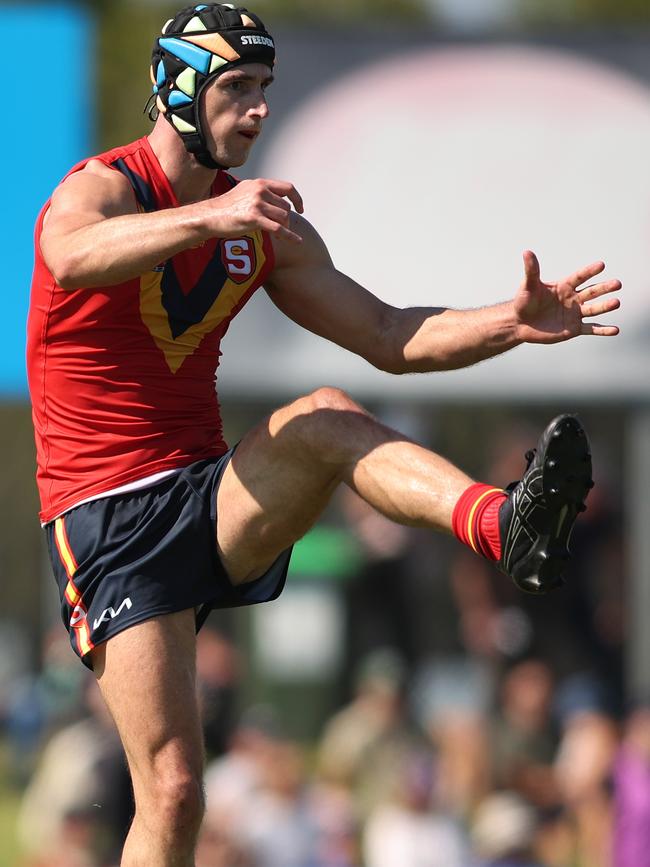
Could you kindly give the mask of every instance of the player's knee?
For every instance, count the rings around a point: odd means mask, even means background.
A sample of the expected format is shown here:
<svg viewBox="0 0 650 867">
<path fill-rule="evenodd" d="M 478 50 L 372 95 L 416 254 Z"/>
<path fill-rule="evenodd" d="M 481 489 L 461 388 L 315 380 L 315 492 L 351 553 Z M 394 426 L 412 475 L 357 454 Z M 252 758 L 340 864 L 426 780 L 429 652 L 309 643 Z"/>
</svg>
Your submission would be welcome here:
<svg viewBox="0 0 650 867">
<path fill-rule="evenodd" d="M 201 776 L 185 767 L 164 766 L 157 768 L 151 802 L 155 807 L 158 823 L 179 843 L 186 842 L 191 844 L 196 837 L 203 817 L 205 806 Z"/>
<path fill-rule="evenodd" d="M 301 458 L 311 462 L 315 461 L 327 469 L 333 477 L 357 455 L 359 442 L 366 438 L 366 427 L 375 423 L 369 414 L 342 390 L 332 387 L 322 387 L 294 402 L 289 408 L 278 413 L 281 423 L 276 430 L 276 446 L 295 459 Z"/>
<path fill-rule="evenodd" d="M 346 412 L 360 413 L 364 414 L 364 410 L 344 391 L 334 387 L 324 386 L 311 393 L 306 399 L 310 406 L 311 412 L 320 412 L 324 411 L 345 413 Z"/>
<path fill-rule="evenodd" d="M 305 397 L 307 412 L 301 416 L 303 421 L 299 426 L 300 441 L 310 455 L 333 467 L 345 465 L 349 462 L 361 435 L 370 418 L 369 414 L 342 390 L 331 387 L 322 387 Z"/>
</svg>

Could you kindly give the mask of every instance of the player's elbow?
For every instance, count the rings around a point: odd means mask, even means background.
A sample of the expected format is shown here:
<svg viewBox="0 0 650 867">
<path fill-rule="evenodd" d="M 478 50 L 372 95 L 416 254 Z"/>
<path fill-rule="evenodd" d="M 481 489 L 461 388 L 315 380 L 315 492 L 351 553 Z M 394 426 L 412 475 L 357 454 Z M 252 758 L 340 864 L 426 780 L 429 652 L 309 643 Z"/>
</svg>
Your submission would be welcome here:
<svg viewBox="0 0 650 867">
<path fill-rule="evenodd" d="M 400 375 L 412 372 L 405 359 L 393 356 L 389 354 L 367 359 L 373 366 L 382 371 L 394 375 Z"/>
<path fill-rule="evenodd" d="M 59 287 L 65 290 L 73 290 L 82 287 L 83 283 L 79 278 L 75 276 L 74 272 L 63 269 L 52 269 L 51 272 L 54 279 Z"/>
<path fill-rule="evenodd" d="M 66 290 L 70 290 L 80 288 L 84 286 L 84 275 L 77 259 L 73 254 L 62 249 L 54 254 L 45 257 L 45 262 L 57 285 Z"/>
<path fill-rule="evenodd" d="M 388 331 L 383 333 L 381 337 L 370 344 L 362 354 L 366 361 L 379 370 L 390 374 L 399 375 L 412 372 L 412 368 L 409 364 L 402 347 L 393 339 L 391 333 Z"/>
<path fill-rule="evenodd" d="M 395 375 L 400 375 L 412 372 L 412 368 L 409 364 L 406 356 L 404 343 L 399 325 L 399 311 L 394 308 L 387 307 L 374 339 L 369 342 L 365 356 L 366 360 L 379 370 Z"/>
</svg>

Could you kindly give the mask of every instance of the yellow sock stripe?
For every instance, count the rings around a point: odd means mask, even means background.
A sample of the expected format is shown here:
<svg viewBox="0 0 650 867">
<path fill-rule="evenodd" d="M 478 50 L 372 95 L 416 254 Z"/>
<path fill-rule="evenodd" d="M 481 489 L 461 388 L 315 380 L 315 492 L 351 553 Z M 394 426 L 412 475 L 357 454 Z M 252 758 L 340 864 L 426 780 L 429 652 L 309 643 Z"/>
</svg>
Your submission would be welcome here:
<svg viewBox="0 0 650 867">
<path fill-rule="evenodd" d="M 475 544 L 473 530 L 473 521 L 476 510 L 480 503 L 489 495 L 495 493 L 503 493 L 502 489 L 494 488 L 490 488 L 486 490 L 477 498 L 472 507 L 468 519 L 467 533 L 470 544 L 473 550 L 477 553 L 479 553 Z"/>
</svg>

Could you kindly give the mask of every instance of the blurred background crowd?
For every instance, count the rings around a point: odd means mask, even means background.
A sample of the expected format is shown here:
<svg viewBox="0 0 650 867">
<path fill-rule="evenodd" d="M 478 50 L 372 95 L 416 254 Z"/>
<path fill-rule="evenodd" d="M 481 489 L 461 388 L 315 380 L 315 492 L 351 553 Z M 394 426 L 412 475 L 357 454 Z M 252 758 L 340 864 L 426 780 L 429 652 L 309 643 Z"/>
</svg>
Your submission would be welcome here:
<svg viewBox="0 0 650 867">
<path fill-rule="evenodd" d="M 504 487 L 525 469 L 524 454 L 550 416 L 575 409 L 592 435 L 596 486 L 574 534 L 570 582 L 552 597 L 529 597 L 453 540 L 391 524 L 348 491 L 341 491 L 320 523 L 295 549 L 288 585 L 279 600 L 263 607 L 213 613 L 198 638 L 198 667 L 207 751 L 206 808 L 196 867 L 650 867 L 650 629 L 648 508 L 645 495 L 650 485 L 647 248 L 650 226 L 650 7 L 639 0 L 250 0 L 278 41 L 279 60 L 267 136 L 239 176 L 288 175 L 307 193 L 308 212 L 348 271 L 396 304 L 429 303 L 468 306 L 507 297 L 518 281 L 519 251 L 537 242 L 559 274 L 602 256 L 628 286 L 626 327 L 614 347 L 549 349 L 543 358 L 528 348 L 465 373 L 392 381 L 291 332 L 276 312 L 255 299 L 228 337 L 219 385 L 227 439 L 232 443 L 280 402 L 323 383 L 344 387 L 383 420 L 439 451 L 481 480 Z M 22 361 L 33 220 L 52 188 L 74 161 L 147 133 L 148 59 L 153 37 L 178 5 L 150 0 L 0 3 L 11 33 L 7 64 L 24 78 L 31 109 L 16 117 L 1 146 L 8 203 L 0 218 L 7 243 L 5 346 L 0 368 L 0 583 L 0 867 L 116 867 L 132 813 L 132 796 L 123 753 L 92 678 L 70 650 L 38 525 L 32 437 Z M 383 174 L 390 173 L 391 196 L 410 171 L 421 192 L 409 187 L 390 251 L 376 228 L 366 231 Z M 385 62 L 419 64 L 412 92 L 366 94 Z M 349 93 L 362 106 L 363 130 L 343 102 Z M 10 170 L 18 152 L 29 171 Z M 404 141 L 406 127 L 417 133 L 418 142 Z M 34 51 L 46 64 L 25 63 Z M 494 86 L 494 109 L 484 102 Z"/>
</svg>

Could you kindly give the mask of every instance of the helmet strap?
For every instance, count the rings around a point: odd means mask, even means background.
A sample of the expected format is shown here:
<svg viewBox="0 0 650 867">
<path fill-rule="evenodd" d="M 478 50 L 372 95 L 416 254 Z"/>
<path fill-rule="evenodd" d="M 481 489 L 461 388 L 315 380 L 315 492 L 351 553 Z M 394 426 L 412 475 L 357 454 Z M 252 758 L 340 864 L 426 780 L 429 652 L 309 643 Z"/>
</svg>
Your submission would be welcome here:
<svg viewBox="0 0 650 867">
<path fill-rule="evenodd" d="M 229 168 L 216 162 L 211 155 L 205 146 L 202 134 L 198 133 L 186 133 L 182 135 L 183 142 L 187 151 L 192 154 L 201 165 L 207 168 L 216 170 Z"/>
</svg>

